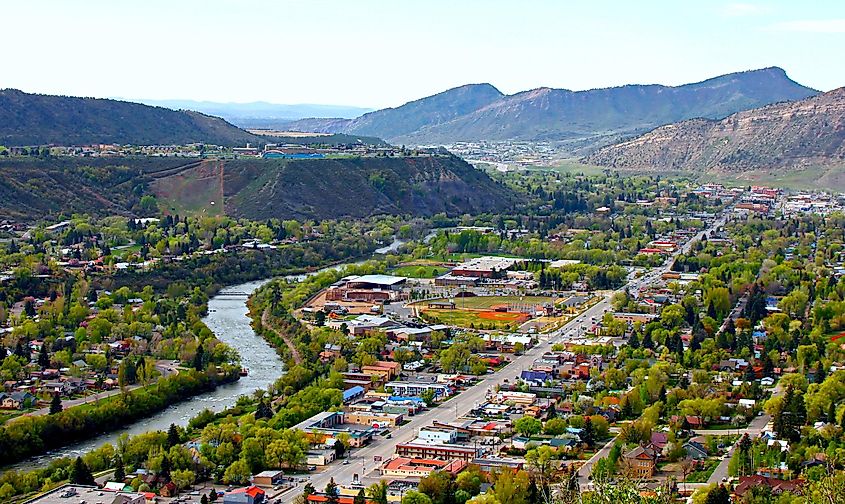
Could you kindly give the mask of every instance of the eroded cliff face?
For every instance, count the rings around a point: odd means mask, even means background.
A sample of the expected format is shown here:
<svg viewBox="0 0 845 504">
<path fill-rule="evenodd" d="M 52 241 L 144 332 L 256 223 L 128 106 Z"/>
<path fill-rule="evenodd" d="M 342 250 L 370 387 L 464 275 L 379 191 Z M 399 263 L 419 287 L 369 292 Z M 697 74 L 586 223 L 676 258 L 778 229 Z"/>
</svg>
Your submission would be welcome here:
<svg viewBox="0 0 845 504">
<path fill-rule="evenodd" d="M 845 162 L 845 87 L 800 101 L 776 104 L 734 114 L 718 121 L 695 119 L 663 126 L 636 138 L 603 148 L 586 157 L 584 161 L 594 164 L 619 168 L 656 171 L 674 170 L 689 171 L 715 170 L 730 172 L 777 168 L 785 170 L 793 168 L 801 169 L 810 166 L 837 166 Z"/>
</svg>

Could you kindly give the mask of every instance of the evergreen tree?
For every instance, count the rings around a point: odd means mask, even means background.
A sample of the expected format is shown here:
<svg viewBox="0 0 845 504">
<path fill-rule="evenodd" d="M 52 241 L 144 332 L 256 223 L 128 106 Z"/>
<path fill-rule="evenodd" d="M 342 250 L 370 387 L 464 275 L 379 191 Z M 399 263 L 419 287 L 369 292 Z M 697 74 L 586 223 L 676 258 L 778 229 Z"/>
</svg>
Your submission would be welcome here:
<svg viewBox="0 0 845 504">
<path fill-rule="evenodd" d="M 46 342 L 42 342 L 41 347 L 39 352 L 38 363 L 42 370 L 47 369 L 50 365 L 50 360 Z"/>
<path fill-rule="evenodd" d="M 178 445 L 181 441 L 179 432 L 177 426 L 173 423 L 171 423 L 168 430 L 167 437 L 167 447 L 169 448 Z"/>
<path fill-rule="evenodd" d="M 125 470 L 122 459 L 119 455 L 115 459 L 115 466 L 113 479 L 119 482 L 123 482 L 126 478 Z"/>
<path fill-rule="evenodd" d="M 329 483 L 327 483 L 324 491 L 327 497 L 327 504 L 338 504 L 339 500 L 338 499 L 339 494 L 338 487 L 333 478 L 331 478 Z"/>
<path fill-rule="evenodd" d="M 361 488 L 358 493 L 354 498 L 353 500 L 353 504 L 366 504 L 366 497 L 364 488 Z"/>
<path fill-rule="evenodd" d="M 255 414 L 255 419 L 268 418 L 272 418 L 273 414 L 272 410 L 268 402 L 264 400 L 261 400 L 258 405 Z"/>
<path fill-rule="evenodd" d="M 595 440 L 595 434 L 591 419 L 589 416 L 584 416 L 584 425 L 582 433 L 582 441 L 589 447 L 593 447 Z"/>
<path fill-rule="evenodd" d="M 200 371 L 204 370 L 204 349 L 202 343 L 199 343 L 193 360 L 193 366 L 195 370 Z"/>
<path fill-rule="evenodd" d="M 59 393 L 53 395 L 51 400 L 49 412 L 51 415 L 59 413 L 63 410 L 62 401 Z"/>
<path fill-rule="evenodd" d="M 77 457 L 71 466 L 68 477 L 70 484 L 87 485 L 94 485 L 95 483 L 92 473 L 81 457 Z"/>
<path fill-rule="evenodd" d="M 705 501 L 705 504 L 730 504 L 730 495 L 727 489 L 722 485 L 720 485 L 710 490 Z"/>
</svg>

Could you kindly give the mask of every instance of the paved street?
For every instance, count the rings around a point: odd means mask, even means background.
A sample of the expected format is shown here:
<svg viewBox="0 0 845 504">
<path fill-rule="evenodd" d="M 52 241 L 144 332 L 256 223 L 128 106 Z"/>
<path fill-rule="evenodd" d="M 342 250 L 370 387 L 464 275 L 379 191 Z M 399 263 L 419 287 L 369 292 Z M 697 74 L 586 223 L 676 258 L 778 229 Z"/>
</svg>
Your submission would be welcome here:
<svg viewBox="0 0 845 504">
<path fill-rule="evenodd" d="M 379 463 L 374 462 L 374 456 L 386 460 L 394 454 L 396 444 L 412 441 L 420 428 L 430 425 L 433 421 L 452 422 L 462 417 L 485 400 L 487 393 L 494 391 L 497 384 L 514 381 L 524 369 L 529 369 L 533 362 L 544 353 L 551 350 L 552 346 L 567 339 L 580 336 L 580 326 L 585 325 L 594 317 L 599 320 L 605 312 L 611 309 L 610 301 L 613 293 L 609 293 L 600 301 L 545 338 L 541 337 L 538 344 L 521 355 L 513 358 L 510 364 L 494 374 L 484 376 L 481 381 L 440 406 L 410 418 L 411 422 L 392 431 L 392 439 L 377 438 L 372 444 L 352 452 L 353 456 L 348 464 L 336 462 L 311 476 L 310 481 L 318 491 L 322 491 L 332 478 L 338 484 L 350 484 L 356 475 L 366 485 L 378 480 L 380 475 L 377 470 Z M 665 265 L 652 269 L 639 278 L 629 280 L 627 285 L 633 292 L 659 279 L 670 267 L 675 257 L 690 250 L 693 243 L 701 239 L 704 233 L 724 225 L 726 217 L 720 217 L 707 229 L 697 234 L 681 247 L 666 261 Z M 283 502 L 292 502 L 302 487 L 297 487 L 280 497 Z M 611 449 L 613 443 L 609 443 L 589 462 L 589 466 Z M 589 475 L 589 468 L 585 468 L 585 478 Z"/>
</svg>

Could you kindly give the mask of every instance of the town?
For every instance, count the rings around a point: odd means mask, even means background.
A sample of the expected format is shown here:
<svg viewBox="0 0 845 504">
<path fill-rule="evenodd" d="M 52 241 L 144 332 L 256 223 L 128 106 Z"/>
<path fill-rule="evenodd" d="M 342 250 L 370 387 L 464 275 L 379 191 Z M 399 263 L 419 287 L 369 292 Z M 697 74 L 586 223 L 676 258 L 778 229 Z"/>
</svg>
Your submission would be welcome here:
<svg viewBox="0 0 845 504">
<path fill-rule="evenodd" d="M 843 399 L 834 388 L 845 372 L 845 355 L 839 345 L 843 264 L 842 195 L 650 181 L 635 194 L 603 197 L 616 180 L 594 175 L 597 191 L 586 215 L 544 230 L 531 221 L 465 220 L 409 233 L 400 219 L 387 218 L 346 228 L 291 222 L 209 222 L 171 216 L 90 223 L 74 219 L 38 226 L 4 221 L 6 306 L 0 326 L 8 356 L 2 361 L 4 434 L 8 440 L 18 419 L 59 418 L 92 404 L 110 412 L 127 404 L 126 394 L 147 392 L 161 406 L 248 374 L 235 353 L 198 321 L 213 290 L 169 285 L 164 298 L 144 280 L 193 270 L 196 281 L 222 265 L 247 262 L 257 267 L 279 255 L 335 243 L 339 260 L 354 246 L 373 251 L 403 233 L 396 251 L 387 246 L 376 262 L 326 269 L 306 278 L 275 280 L 261 287 L 248 301 L 256 332 L 278 347 L 286 362 L 286 373 L 265 392 L 221 413 L 203 412 L 186 427 L 172 425 L 159 441 L 133 436 L 118 457 L 98 450 L 67 464 L 71 481 L 27 502 L 95 501 L 112 495 L 126 502 L 426 502 L 448 487 L 460 503 L 512 489 L 557 495 L 601 489 L 613 481 L 642 482 L 641 491 L 694 497 L 723 487 L 738 500 L 750 492 L 802 495 L 837 455 L 821 448 L 841 428 Z M 19 286 L 30 278 L 58 284 L 66 277 L 77 278 L 74 286 L 25 293 Z M 44 255 L 43 268 L 23 275 L 23 249 Z M 821 269 L 812 291 L 797 273 L 806 260 Z M 540 173 L 533 180 L 548 187 L 569 184 L 569 178 Z M 816 236 L 793 232 L 813 224 Z M 186 381 L 174 395 L 169 382 Z"/>
</svg>

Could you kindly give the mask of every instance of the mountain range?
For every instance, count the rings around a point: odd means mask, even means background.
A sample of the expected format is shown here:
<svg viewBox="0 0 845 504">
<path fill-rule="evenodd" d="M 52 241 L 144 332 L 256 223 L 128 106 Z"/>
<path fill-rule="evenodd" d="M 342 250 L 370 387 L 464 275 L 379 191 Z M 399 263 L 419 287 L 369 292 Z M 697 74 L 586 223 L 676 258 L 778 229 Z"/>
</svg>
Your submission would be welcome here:
<svg viewBox="0 0 845 504">
<path fill-rule="evenodd" d="M 373 110 L 361 107 L 337 105 L 303 104 L 277 104 L 260 101 L 243 103 L 227 103 L 207 101 L 183 100 L 162 100 L 140 99 L 135 101 L 152 106 L 164 107 L 176 110 L 189 110 L 223 118 L 227 121 L 242 128 L 276 128 L 290 121 L 305 118 L 354 118 Z"/>
<path fill-rule="evenodd" d="M 651 85 L 634 85 L 582 91 L 542 88 L 506 95 L 490 84 L 471 84 L 452 89 L 396 107 L 370 112 L 354 119 L 308 119 L 290 122 L 284 128 L 297 131 L 337 132 L 377 136 L 397 144 L 419 145 L 452 143 L 458 141 L 498 141 L 513 140 L 566 142 L 576 147 L 589 148 L 649 130 L 661 125 L 692 118 L 719 119 L 736 112 L 778 102 L 802 99 L 815 95 L 817 91 L 793 82 L 780 67 L 728 74 L 696 83 L 677 86 Z"/>
<path fill-rule="evenodd" d="M 231 146 L 266 141 L 219 118 L 192 111 L 175 111 L 171 109 L 115 100 L 32 94 L 13 89 L 2 89 L 0 93 L 0 145 L 43 145 L 47 144 L 76 145 L 108 143 L 146 145 L 161 144 L 182 144 L 202 142 Z"/>
<path fill-rule="evenodd" d="M 845 187 L 845 87 L 798 101 L 775 104 L 733 114 L 720 120 L 694 119 L 662 126 L 638 137 L 599 149 L 584 159 L 587 163 L 604 166 L 642 171 L 671 171 L 702 172 L 741 175 L 762 170 L 774 176 L 812 170 L 804 176 L 806 182 L 822 187 Z"/>
</svg>

